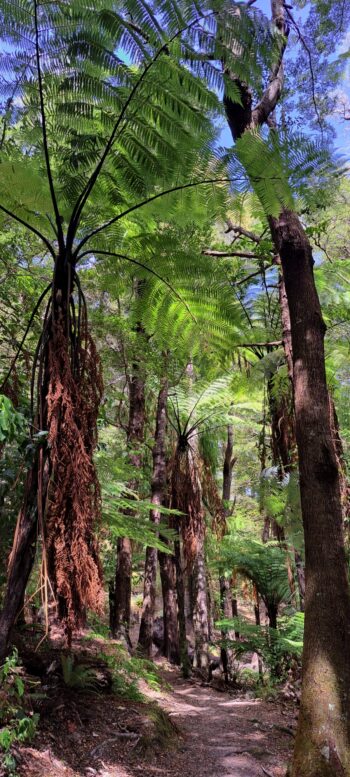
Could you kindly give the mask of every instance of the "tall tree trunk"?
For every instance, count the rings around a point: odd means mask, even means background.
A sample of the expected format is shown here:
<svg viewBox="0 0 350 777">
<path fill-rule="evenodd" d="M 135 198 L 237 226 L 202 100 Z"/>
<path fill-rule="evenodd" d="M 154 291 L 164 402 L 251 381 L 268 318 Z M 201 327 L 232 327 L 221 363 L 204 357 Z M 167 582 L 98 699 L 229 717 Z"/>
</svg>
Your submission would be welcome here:
<svg viewBox="0 0 350 777">
<path fill-rule="evenodd" d="M 226 516 L 229 516 L 229 504 L 231 495 L 233 468 L 235 461 L 233 457 L 233 426 L 229 424 L 227 428 L 227 439 L 225 451 L 223 470 L 223 488 L 222 495 Z M 222 617 L 227 620 L 238 616 L 237 599 L 232 599 L 231 580 L 221 575 L 219 581 L 220 587 L 220 606 Z M 223 645 L 221 651 L 221 655 L 226 683 L 228 682 L 233 660 L 233 655 L 231 650 Z M 223 641 L 233 639 L 238 632 L 234 632 L 223 630 L 221 636 Z"/>
<path fill-rule="evenodd" d="M 0 617 L 0 664 L 2 664 L 6 656 L 13 627 L 22 605 L 27 584 L 34 561 L 36 552 L 38 511 L 37 507 L 38 465 L 34 464 L 28 473 L 25 488 L 24 501 L 18 517 L 13 546 L 9 564 L 7 584 L 3 607 Z"/>
<path fill-rule="evenodd" d="M 190 676 L 191 672 L 191 667 L 189 657 L 186 630 L 185 603 L 185 592 L 183 566 L 182 561 L 181 554 L 180 533 L 177 520 L 177 537 L 174 544 L 175 550 L 176 578 L 177 603 L 178 609 L 179 646 L 180 659 L 183 675 L 186 678 Z"/>
<path fill-rule="evenodd" d="M 297 215 L 286 209 L 278 219 L 270 219 L 272 235 L 281 258 L 291 322 L 293 358 L 293 378 L 302 511 L 304 528 L 306 565 L 305 626 L 303 661 L 303 678 L 301 704 L 292 770 L 294 777 L 312 777 L 335 774 L 350 775 L 350 602 L 343 534 L 340 477 L 330 418 L 324 355 L 324 339 L 325 329 L 314 279 L 311 247 Z M 336 607 L 329 607 L 330 600 L 336 602 Z"/>
<path fill-rule="evenodd" d="M 164 502 L 166 483 L 166 415 L 168 391 L 168 380 L 164 378 L 160 387 L 157 406 L 155 440 L 153 451 L 153 471 L 151 487 L 151 500 L 155 507 L 151 509 L 150 518 L 155 525 L 159 524 L 161 516 L 161 507 Z M 146 551 L 143 604 L 138 645 L 151 658 L 152 650 L 153 625 L 154 623 L 156 596 L 157 556 L 157 549 L 148 547 Z"/>
<path fill-rule="evenodd" d="M 197 539 L 197 548 L 193 568 L 193 575 L 195 591 L 195 599 L 193 615 L 193 621 L 195 636 L 195 646 L 194 667 L 202 670 L 206 672 L 209 667 L 209 656 L 208 652 L 209 634 L 208 601 L 207 603 L 207 582 L 204 541 L 204 529 L 201 534 Z"/>
<path fill-rule="evenodd" d="M 132 581 L 132 543 L 128 537 L 120 537 L 117 544 L 117 554 L 114 601 L 115 613 L 110 619 L 114 626 L 113 637 L 126 639 L 127 645 L 131 646 L 129 631 L 130 625 Z M 145 413 L 145 380 L 140 368 L 140 364 L 137 360 L 133 366 L 133 372 L 129 387 L 129 415 L 127 435 L 128 459 L 136 474 L 129 483 L 130 488 L 136 490 L 138 481 L 137 474 L 142 465 L 142 455 L 141 448 L 144 437 Z M 141 337 L 145 334 L 142 326 L 138 325 L 136 330 Z"/>
<path fill-rule="evenodd" d="M 297 213 L 284 209 L 278 218 L 270 218 L 271 235 L 277 252 L 280 256 L 290 317 L 293 358 L 293 377 L 296 432 L 299 460 L 301 502 L 305 543 L 306 590 L 305 595 L 305 623 L 301 704 L 292 767 L 292 777 L 329 777 L 336 774 L 348 777 L 350 772 L 350 598 L 344 542 L 340 475 L 330 419 L 328 394 L 325 371 L 324 340 L 325 329 L 314 279 L 311 248 Z M 246 129 L 258 127 L 269 119 L 279 99 L 283 84 L 283 56 L 288 34 L 283 0 L 271 0 L 272 18 L 276 30 L 283 33 L 279 62 L 275 66 L 268 86 L 257 106 L 253 109 L 251 92 L 231 74 L 241 91 L 242 105 L 236 105 L 229 97 L 225 99 L 227 118 L 234 139 L 240 137 Z M 328 606 L 331 600 L 336 606 Z"/>
<path fill-rule="evenodd" d="M 159 560 L 163 602 L 164 643 L 163 650 L 163 654 L 171 663 L 180 664 L 180 655 L 177 606 L 176 577 L 176 565 L 175 556 L 159 551 Z"/>
</svg>

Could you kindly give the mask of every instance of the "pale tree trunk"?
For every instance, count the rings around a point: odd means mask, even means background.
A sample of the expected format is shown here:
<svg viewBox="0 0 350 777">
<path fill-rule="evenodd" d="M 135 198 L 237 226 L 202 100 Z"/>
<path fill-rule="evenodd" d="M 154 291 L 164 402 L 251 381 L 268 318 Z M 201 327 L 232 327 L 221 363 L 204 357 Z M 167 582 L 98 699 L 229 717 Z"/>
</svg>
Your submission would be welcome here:
<svg viewBox="0 0 350 777">
<path fill-rule="evenodd" d="M 197 539 L 197 549 L 193 567 L 194 593 L 194 602 L 193 621 L 195 636 L 195 644 L 194 667 L 202 670 L 206 672 L 209 667 L 209 656 L 208 652 L 209 634 L 208 604 L 207 599 L 207 582 L 204 541 L 204 529 Z"/>
<path fill-rule="evenodd" d="M 151 500 L 154 505 L 150 514 L 150 519 L 155 525 L 159 524 L 161 516 L 161 507 L 164 503 L 166 483 L 166 415 L 168 391 L 168 380 L 164 378 L 159 392 L 156 415 L 156 422 L 155 441 L 153 451 L 153 471 L 151 487 Z M 157 559 L 158 553 L 156 548 L 147 547 L 146 552 L 144 585 L 143 604 L 139 637 L 139 646 L 149 658 L 152 654 L 152 648 L 153 628 L 155 612 L 156 596 Z"/>
<path fill-rule="evenodd" d="M 227 431 L 227 439 L 225 451 L 223 470 L 223 490 L 222 495 L 226 516 L 230 515 L 229 504 L 231 495 L 233 468 L 235 461 L 233 457 L 233 426 L 228 424 Z M 228 620 L 238 615 L 237 604 L 237 600 L 232 600 L 231 581 L 232 580 L 220 575 L 219 585 L 220 583 L 220 604 L 221 614 L 223 618 Z M 232 650 L 223 646 L 221 650 L 221 658 L 223 666 L 226 684 L 229 680 L 230 672 L 232 668 L 233 660 Z M 223 630 L 221 635 L 223 640 L 227 639 L 232 640 L 237 632 L 227 631 Z"/>
<path fill-rule="evenodd" d="M 126 537 L 119 537 L 117 545 L 117 557 L 114 596 L 114 611 L 111 617 L 112 635 L 117 638 L 124 638 L 129 647 L 131 645 L 129 631 L 130 625 L 131 603 L 132 559 L 132 545 L 130 539 Z M 127 436 L 127 444 L 129 451 L 129 461 L 135 471 L 135 476 L 129 484 L 130 488 L 135 489 L 137 485 L 137 472 L 142 466 L 142 455 L 141 448 L 144 437 L 145 413 L 145 383 L 144 378 L 140 371 L 140 364 L 135 362 L 129 388 L 129 416 Z M 143 329 L 139 325 L 138 330 L 140 336 L 144 334 Z"/>
<path fill-rule="evenodd" d="M 270 218 L 271 235 L 277 252 L 280 256 L 290 317 L 292 348 L 294 400 L 300 479 L 301 504 L 305 543 L 305 623 L 301 704 L 291 772 L 292 777 L 330 777 L 337 774 L 347 777 L 350 773 L 350 600 L 344 542 L 340 474 L 333 436 L 325 371 L 324 340 L 325 329 L 314 279 L 311 247 L 297 214 L 289 210 L 283 210 L 278 218 Z M 283 82 L 283 45 L 280 58 L 260 103 L 253 109 L 251 103 L 252 97 L 246 86 L 241 85 L 242 103 L 248 117 L 242 129 L 242 107 L 227 99 L 225 103 L 228 120 L 234 139 L 238 138 L 245 130 L 265 123 L 273 112 L 281 93 Z M 272 0 L 272 16 L 275 27 L 286 35 L 284 0 Z"/>
</svg>

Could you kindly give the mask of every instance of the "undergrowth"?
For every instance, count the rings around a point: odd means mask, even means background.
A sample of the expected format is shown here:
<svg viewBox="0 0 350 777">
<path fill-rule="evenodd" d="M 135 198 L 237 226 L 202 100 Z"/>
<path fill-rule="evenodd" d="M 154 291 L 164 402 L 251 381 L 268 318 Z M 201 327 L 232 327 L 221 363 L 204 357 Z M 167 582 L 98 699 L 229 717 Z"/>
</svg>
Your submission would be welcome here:
<svg viewBox="0 0 350 777">
<path fill-rule="evenodd" d="M 30 681 L 24 677 L 23 670 L 18 658 L 18 653 L 15 648 L 0 669 L 0 769 L 5 777 L 16 777 L 17 773 L 16 760 L 13 752 L 16 745 L 32 739 L 36 731 L 39 719 L 39 714 L 33 712 L 31 705 L 31 691 L 35 693 L 35 688 L 30 686 L 36 685 L 36 681 Z"/>
</svg>

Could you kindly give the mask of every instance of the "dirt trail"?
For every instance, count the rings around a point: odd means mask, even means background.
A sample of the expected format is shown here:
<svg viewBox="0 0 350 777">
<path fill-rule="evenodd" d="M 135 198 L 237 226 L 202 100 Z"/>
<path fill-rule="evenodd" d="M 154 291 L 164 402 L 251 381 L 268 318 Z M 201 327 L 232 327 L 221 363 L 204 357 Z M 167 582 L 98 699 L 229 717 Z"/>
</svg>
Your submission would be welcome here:
<svg viewBox="0 0 350 777">
<path fill-rule="evenodd" d="M 144 711 L 135 704 L 113 697 L 104 696 L 78 700 L 70 710 L 65 704 L 41 723 L 37 741 L 40 750 L 35 750 L 35 745 L 23 749 L 19 774 L 28 777 L 139 777 L 255 777 L 284 777 L 293 742 L 293 729 L 296 710 L 289 705 L 274 701 L 270 702 L 249 698 L 249 694 L 237 696 L 215 690 L 196 680 L 185 681 L 178 670 L 163 664 L 161 671 L 169 687 L 163 692 L 142 689 L 152 702 L 156 701 L 168 713 L 180 732 L 179 737 L 174 736 L 174 746 L 167 750 L 158 747 L 144 752 L 131 737 L 124 738 L 120 731 L 141 728 L 145 722 Z"/>
<path fill-rule="evenodd" d="M 176 754 L 176 771 L 171 772 L 186 777 L 263 777 L 264 774 L 279 777 L 285 775 L 287 762 L 290 755 L 293 742 L 293 731 L 295 719 L 295 710 L 289 706 L 275 702 L 267 702 L 256 699 L 230 695 L 202 685 L 197 681 L 184 681 L 178 672 L 166 673 L 166 680 L 172 684 L 172 691 L 160 702 L 176 722 L 184 736 L 183 744 Z"/>
</svg>

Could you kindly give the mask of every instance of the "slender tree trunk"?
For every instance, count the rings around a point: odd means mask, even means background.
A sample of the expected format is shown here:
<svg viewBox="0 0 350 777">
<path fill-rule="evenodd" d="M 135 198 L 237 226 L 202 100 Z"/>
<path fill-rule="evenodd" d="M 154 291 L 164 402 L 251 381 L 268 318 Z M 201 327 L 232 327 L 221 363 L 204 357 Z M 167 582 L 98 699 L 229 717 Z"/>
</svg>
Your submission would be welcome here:
<svg viewBox="0 0 350 777">
<path fill-rule="evenodd" d="M 110 620 L 114 625 L 113 637 L 126 639 L 127 645 L 131 646 L 129 631 L 130 625 L 132 581 L 132 544 L 129 538 L 123 537 L 118 539 L 117 548 L 117 556 L 115 582 L 115 594 L 114 598 L 115 614 L 110 616 Z M 144 436 L 145 412 L 145 385 L 144 378 L 140 371 L 140 364 L 135 362 L 129 389 L 129 417 L 127 439 L 127 443 L 129 451 L 129 461 L 135 470 L 135 476 L 129 484 L 134 490 L 137 486 L 137 479 L 136 472 L 141 469 L 142 462 L 141 447 Z M 145 333 L 140 325 L 137 330 L 141 336 Z"/>
<path fill-rule="evenodd" d="M 350 601 L 342 522 L 341 485 L 329 411 L 329 400 L 325 374 L 324 343 L 325 328 L 314 280 L 311 248 L 297 215 L 286 209 L 278 219 L 271 219 L 271 229 L 274 241 L 281 258 L 291 322 L 293 358 L 293 375 L 297 441 L 299 458 L 301 500 L 305 540 L 306 570 L 305 621 L 302 697 L 292 770 L 293 777 L 320 777 L 337 773 L 346 775 L 350 774 L 350 722 L 349 717 L 350 675 Z M 337 602 L 335 607 L 328 606 L 330 600 Z"/>
<path fill-rule="evenodd" d="M 227 431 L 227 439 L 225 451 L 223 470 L 223 489 L 222 496 L 226 515 L 229 515 L 229 504 L 231 497 L 232 479 L 235 460 L 233 457 L 233 426 L 228 424 Z M 238 616 L 237 598 L 232 599 L 231 583 L 230 579 L 221 576 L 219 581 L 220 587 L 220 603 L 221 613 L 225 620 Z M 230 671 L 232 667 L 233 659 L 232 651 L 224 645 L 221 650 L 221 655 L 224 671 L 226 684 L 229 680 Z M 236 638 L 236 632 L 228 632 L 224 630 L 221 635 L 223 640 Z"/>
<path fill-rule="evenodd" d="M 179 645 L 180 659 L 183 675 L 186 678 L 190 676 L 191 672 L 191 667 L 189 658 L 188 649 L 186 630 L 185 603 L 185 593 L 183 567 L 182 562 L 181 553 L 180 534 L 178 526 L 177 531 L 178 536 L 174 543 L 175 549 L 176 579 L 177 602 L 178 610 Z"/>
<path fill-rule="evenodd" d="M 340 475 L 330 419 L 328 394 L 325 371 L 324 340 L 325 329 L 314 279 L 311 248 L 297 213 L 284 209 L 278 219 L 270 217 L 270 229 L 276 251 L 280 256 L 290 317 L 292 348 L 294 400 L 300 479 L 301 503 L 305 543 L 305 623 L 301 704 L 292 767 L 292 777 L 329 777 L 337 774 L 350 777 L 350 600 L 344 541 Z M 257 106 L 252 108 L 252 94 L 246 86 L 235 79 L 241 93 L 242 105 L 238 105 L 226 97 L 225 104 L 228 122 L 235 140 L 247 129 L 256 128 L 266 122 L 273 112 L 281 94 L 283 83 L 283 55 L 288 34 L 283 0 L 271 0 L 273 25 L 284 34 L 279 61 L 274 68 L 269 84 Z M 328 606 L 331 600 L 336 606 Z"/>
<path fill-rule="evenodd" d="M 37 501 L 38 471 L 37 464 L 34 464 L 28 473 L 26 482 L 24 502 L 18 517 L 13 546 L 9 564 L 7 585 L 3 607 L 0 617 L 0 665 L 4 660 L 7 653 L 13 627 L 22 605 L 28 580 L 35 558 L 37 538 L 37 522 L 38 518 Z"/>
<path fill-rule="evenodd" d="M 157 406 L 155 440 L 153 451 L 153 471 L 151 487 L 151 499 L 155 507 L 151 510 L 150 519 L 155 525 L 159 524 L 161 516 L 161 507 L 164 502 L 166 482 L 166 415 L 168 391 L 168 381 L 164 377 L 159 393 Z M 147 547 L 146 552 L 143 605 L 140 628 L 139 641 L 139 647 L 151 658 L 152 650 L 153 626 L 154 622 L 156 597 L 157 555 L 157 549 Z"/>
<path fill-rule="evenodd" d="M 163 652 L 164 656 L 172 663 L 177 664 L 181 664 L 180 657 L 177 603 L 176 580 L 176 565 L 175 556 L 159 551 L 159 559 L 163 604 L 164 641 Z"/>
<path fill-rule="evenodd" d="M 260 626 L 261 621 L 260 620 L 260 598 L 258 590 L 255 584 L 253 584 L 254 609 L 255 622 L 257 626 Z M 258 656 L 258 669 L 260 681 L 262 679 L 263 675 L 262 661 L 260 656 Z"/>
<path fill-rule="evenodd" d="M 195 589 L 195 602 L 193 616 L 193 620 L 195 635 L 195 649 L 194 666 L 206 672 L 209 667 L 208 645 L 209 641 L 209 624 L 207 594 L 207 582 L 205 558 L 204 537 L 204 531 L 202 531 L 201 536 L 197 538 L 197 550 L 193 568 L 193 574 Z"/>
</svg>

